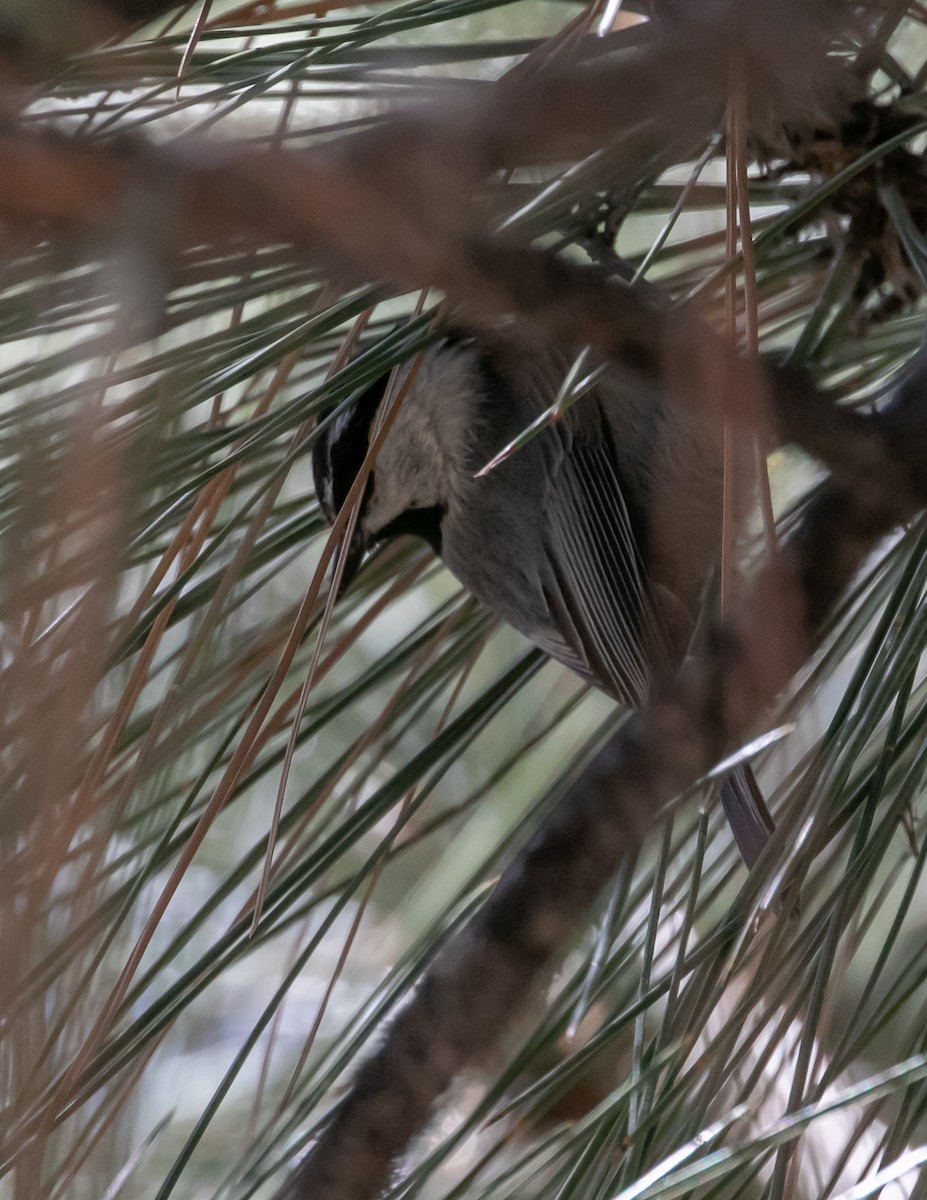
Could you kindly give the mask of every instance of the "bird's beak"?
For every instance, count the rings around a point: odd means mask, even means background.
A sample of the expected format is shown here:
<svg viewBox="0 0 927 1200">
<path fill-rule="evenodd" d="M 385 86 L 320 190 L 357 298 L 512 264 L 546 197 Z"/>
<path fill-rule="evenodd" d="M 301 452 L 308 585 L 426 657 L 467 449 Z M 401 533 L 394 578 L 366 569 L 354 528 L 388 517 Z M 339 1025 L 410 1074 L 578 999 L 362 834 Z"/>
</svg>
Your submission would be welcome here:
<svg viewBox="0 0 927 1200">
<path fill-rule="evenodd" d="M 340 600 L 347 590 L 362 564 L 368 549 L 367 539 L 358 524 L 349 543 L 342 539 L 339 543 L 334 556 L 332 568 L 333 574 L 338 571 L 340 565 L 343 560 L 343 565 L 336 598 Z"/>
</svg>

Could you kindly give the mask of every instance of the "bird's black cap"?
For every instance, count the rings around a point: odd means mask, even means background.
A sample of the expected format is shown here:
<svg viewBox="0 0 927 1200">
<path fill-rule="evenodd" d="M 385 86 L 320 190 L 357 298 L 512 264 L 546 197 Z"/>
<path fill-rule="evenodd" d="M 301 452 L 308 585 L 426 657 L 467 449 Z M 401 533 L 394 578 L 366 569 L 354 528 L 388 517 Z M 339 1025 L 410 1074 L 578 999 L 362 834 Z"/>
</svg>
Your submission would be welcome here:
<svg viewBox="0 0 927 1200">
<path fill-rule="evenodd" d="M 347 404 L 318 434 L 312 449 L 312 467 L 316 492 L 324 517 L 330 524 L 334 522 L 363 463 L 369 447 L 371 428 L 389 378 L 388 374 L 376 380 L 355 400 Z"/>
<path fill-rule="evenodd" d="M 312 449 L 312 466 L 315 488 L 322 513 L 330 525 L 334 522 L 366 457 L 370 441 L 370 431 L 389 378 L 388 373 L 374 382 L 355 400 L 346 406 L 319 432 Z M 335 565 L 344 556 L 339 592 L 343 593 L 361 565 L 367 548 L 361 531 L 360 520 L 372 480 L 372 473 L 367 482 L 355 531 L 350 543 L 339 545 Z"/>
</svg>

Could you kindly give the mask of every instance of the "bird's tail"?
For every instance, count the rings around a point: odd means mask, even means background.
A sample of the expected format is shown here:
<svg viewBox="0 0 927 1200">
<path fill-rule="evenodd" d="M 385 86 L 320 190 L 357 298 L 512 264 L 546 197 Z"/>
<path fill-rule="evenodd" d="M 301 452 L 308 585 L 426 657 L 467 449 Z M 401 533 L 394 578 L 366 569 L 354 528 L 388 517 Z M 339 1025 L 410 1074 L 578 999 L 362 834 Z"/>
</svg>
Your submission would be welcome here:
<svg viewBox="0 0 927 1200">
<path fill-rule="evenodd" d="M 751 767 L 745 763 L 735 768 L 724 780 L 721 791 L 722 806 L 745 864 L 750 868 L 754 865 L 775 829 L 775 825 Z"/>
</svg>

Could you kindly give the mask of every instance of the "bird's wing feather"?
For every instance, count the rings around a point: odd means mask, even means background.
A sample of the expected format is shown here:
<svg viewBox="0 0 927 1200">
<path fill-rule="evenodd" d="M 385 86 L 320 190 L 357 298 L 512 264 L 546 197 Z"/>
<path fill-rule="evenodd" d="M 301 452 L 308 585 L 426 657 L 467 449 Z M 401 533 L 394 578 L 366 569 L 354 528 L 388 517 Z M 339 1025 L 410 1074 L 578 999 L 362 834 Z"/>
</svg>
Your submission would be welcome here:
<svg viewBox="0 0 927 1200">
<path fill-rule="evenodd" d="M 574 446 L 552 479 L 548 513 L 548 571 L 544 589 L 551 617 L 565 639 L 574 660 L 550 647 L 547 651 L 620 699 L 641 705 L 652 673 L 653 655 L 660 652 L 660 633 L 628 507 L 607 439 L 593 447 Z M 722 803 L 738 846 L 748 867 L 754 865 L 775 826 L 748 764 L 728 776 L 722 787 Z"/>
<path fill-rule="evenodd" d="M 495 606 L 547 653 L 617 699 L 639 705 L 644 698 L 660 641 L 645 570 L 649 476 L 661 422 L 660 396 L 617 370 L 497 470 L 492 494 L 510 528 L 511 547 L 522 547 L 518 563 L 527 572 L 521 605 L 510 595 L 502 604 L 500 581 L 514 574 L 510 562 L 498 563 L 500 579 L 482 589 L 474 578 L 474 590 L 493 597 Z M 499 449 L 550 407 L 569 362 L 557 354 L 514 355 L 502 347 L 480 357 L 486 403 L 481 416 L 485 441 Z M 487 491 L 474 501 L 484 506 L 487 528 L 492 522 Z"/>
<path fill-rule="evenodd" d="M 645 648 L 652 643 L 654 618 L 639 545 L 640 529 L 635 529 L 627 496 L 609 438 L 574 440 L 549 480 L 545 532 L 546 561 L 542 567 L 542 585 L 553 620 L 583 674 L 612 695 L 634 704 L 641 704 L 651 672 Z M 566 662 L 568 657 L 561 653 L 555 656 Z M 568 429 L 560 435 L 570 437 Z"/>
<path fill-rule="evenodd" d="M 544 651 L 617 699 L 640 706 L 655 670 L 674 662 L 684 650 L 694 620 L 692 588 L 679 596 L 667 586 L 674 579 L 648 578 L 644 564 L 651 551 L 647 513 L 653 508 L 652 489 L 666 482 L 658 472 L 667 416 L 658 388 L 629 383 L 618 371 L 594 393 L 585 397 L 498 470 L 492 491 L 478 489 L 473 502 L 484 505 L 482 529 L 507 525 L 506 555 L 486 565 L 489 547 L 474 543 L 457 564 L 460 575 Z M 498 450 L 551 404 L 564 364 L 542 355 L 492 361 L 493 372 L 485 375 L 488 404 L 482 418 Z M 682 545 L 696 559 L 696 583 L 710 565 L 703 560 L 711 543 L 713 494 L 703 483 L 714 478 L 703 462 L 708 449 L 683 429 L 683 483 L 676 498 L 688 516 L 698 504 L 708 515 Z M 724 806 L 746 862 L 755 861 L 773 826 L 761 794 L 742 771 L 723 788 Z M 506 594 L 504 580 L 519 574 L 519 585 Z"/>
</svg>

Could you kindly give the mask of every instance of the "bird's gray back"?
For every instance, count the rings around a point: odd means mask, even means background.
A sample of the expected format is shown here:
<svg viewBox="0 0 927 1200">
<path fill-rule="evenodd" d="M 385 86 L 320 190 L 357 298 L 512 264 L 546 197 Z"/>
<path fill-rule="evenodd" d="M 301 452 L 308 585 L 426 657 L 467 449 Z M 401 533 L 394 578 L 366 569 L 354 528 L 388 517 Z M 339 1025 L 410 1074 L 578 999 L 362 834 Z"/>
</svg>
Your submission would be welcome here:
<svg viewBox="0 0 927 1200">
<path fill-rule="evenodd" d="M 481 400 L 468 449 L 462 502 L 450 507 L 444 522 L 443 557 L 452 571 L 472 591 L 543 649 L 613 695 L 639 703 L 649 674 L 648 653 L 660 641 L 658 631 L 644 627 L 653 622 L 645 564 L 651 534 L 647 514 L 651 504 L 665 414 L 658 389 L 625 372 L 612 371 L 604 385 L 591 392 L 484 479 L 472 476 L 552 403 L 569 362 L 554 356 L 482 351 L 480 357 Z"/>
</svg>

